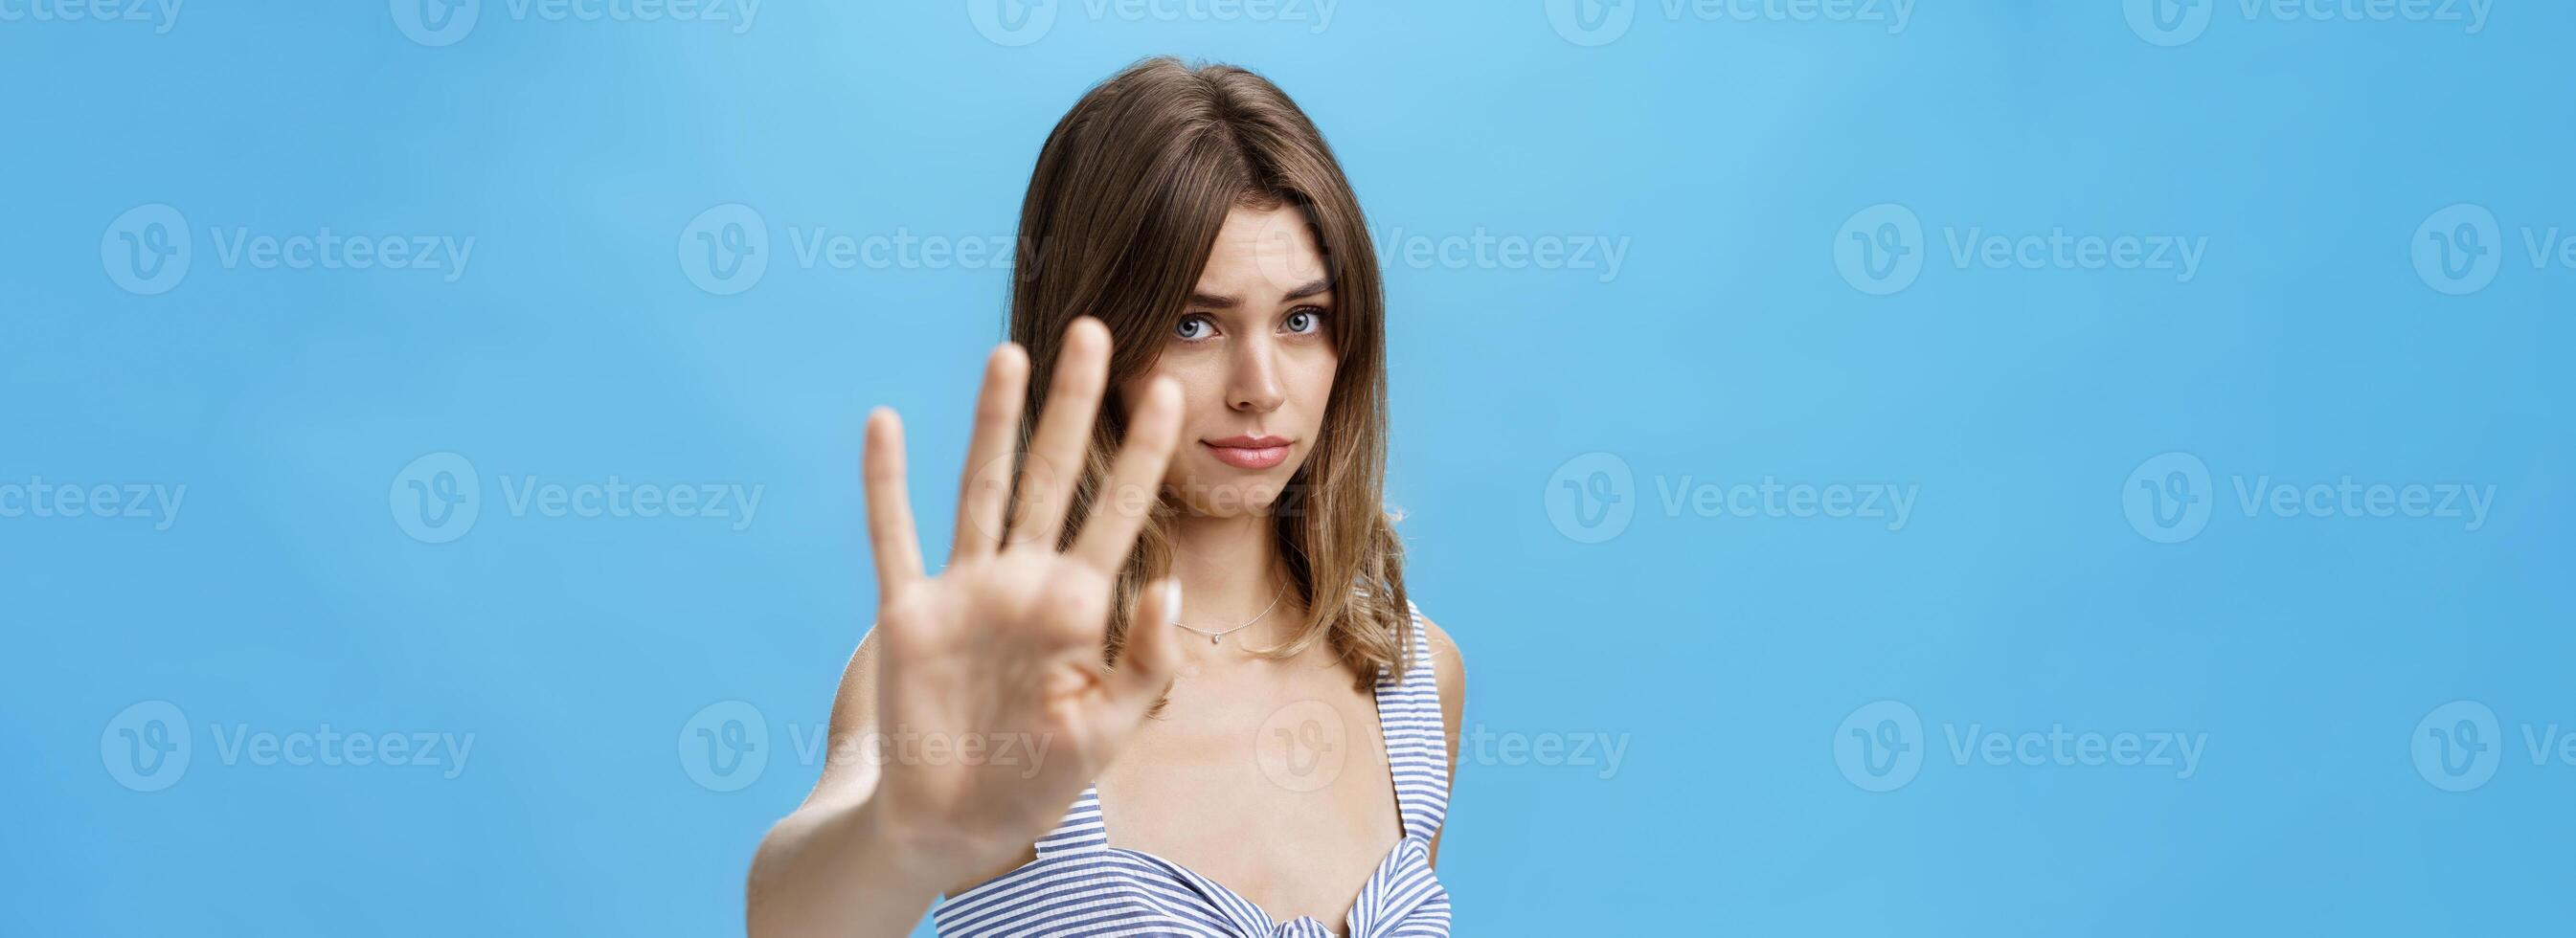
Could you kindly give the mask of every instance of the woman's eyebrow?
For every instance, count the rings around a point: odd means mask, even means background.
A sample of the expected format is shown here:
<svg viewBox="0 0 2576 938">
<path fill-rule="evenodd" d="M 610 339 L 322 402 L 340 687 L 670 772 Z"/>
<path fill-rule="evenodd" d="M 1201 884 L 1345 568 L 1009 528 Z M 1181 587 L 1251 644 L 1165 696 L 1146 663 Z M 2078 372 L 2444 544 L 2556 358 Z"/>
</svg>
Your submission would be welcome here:
<svg viewBox="0 0 2576 938">
<path fill-rule="evenodd" d="M 1241 305 L 1242 301 L 1234 296 L 1194 291 L 1189 298 L 1190 305 L 1197 307 L 1228 309 Z M 1281 301 L 1302 299 L 1328 291 L 1332 285 L 1328 279 L 1318 278 L 1284 293 Z"/>
</svg>

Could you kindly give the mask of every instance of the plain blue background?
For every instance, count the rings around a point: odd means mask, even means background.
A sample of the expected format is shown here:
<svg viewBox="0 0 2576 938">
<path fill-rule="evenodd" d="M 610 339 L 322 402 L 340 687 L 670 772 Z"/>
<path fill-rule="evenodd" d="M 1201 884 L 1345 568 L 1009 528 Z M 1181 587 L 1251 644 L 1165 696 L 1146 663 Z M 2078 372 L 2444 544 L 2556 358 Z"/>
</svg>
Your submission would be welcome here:
<svg viewBox="0 0 2576 938">
<path fill-rule="evenodd" d="M 2576 234 L 2575 8 L 2500 0 L 2480 27 L 2210 1 L 2166 32 L 2115 1 L 1909 4 L 1903 25 L 1799 5 L 1336 4 L 1332 9 L 1053 4 L 1016 32 L 980 31 L 972 4 L 761 4 L 750 23 L 562 17 L 490 0 L 451 45 L 413 41 L 403 4 L 184 3 L 173 21 L 67 22 L 15 0 L 0 6 L 0 381 L 0 503 L 0 732 L 7 740 L 4 934 L 720 934 L 740 931 L 742 875 L 757 839 L 818 773 L 801 755 L 874 602 L 853 467 L 867 407 L 908 414 L 924 539 L 940 551 L 977 361 L 1001 330 L 1005 270 L 963 263 L 799 264 L 791 237 L 1007 237 L 1043 134 L 1086 86 L 1142 55 L 1172 53 L 1252 65 L 1294 95 L 1332 139 L 1381 238 L 1599 239 L 1626 247 L 1620 268 L 1389 256 L 1392 472 L 1416 598 L 1465 648 L 1469 724 L 1498 738 L 1593 740 L 1592 763 L 1472 754 L 1462 767 L 1440 864 L 1464 934 L 2472 934 L 2566 930 L 2576 765 L 2525 745 L 2572 731 L 2568 357 L 2576 268 L 2529 261 L 2523 238 Z M 226 264 L 218 239 L 333 233 L 475 238 L 461 272 Z M 511 512 L 508 486 L 598 484 L 758 486 L 752 521 Z M 2204 238 L 2196 272 L 1957 262 L 1948 241 L 1976 234 Z M 2246 512 L 2236 485 L 2491 486 L 2485 519 Z M 461 766 L 297 764 L 222 754 L 243 732 L 287 735 L 335 732 L 474 734 Z M 1958 734 L 2056 729 L 2108 739 L 2177 732 L 2204 745 L 2194 768 L 1953 756 Z M 1778 483 L 1912 490 L 1907 519 L 1667 509 L 1663 491 Z M 685 265 L 701 212 L 739 202 L 769 239 L 766 270 L 737 293 L 703 290 Z M 191 266 L 165 293 L 124 290 L 119 216 L 158 203 L 185 218 Z M 1919 274 L 1898 285 L 1836 263 L 1857 212 L 1886 202 L 1916 219 Z M 2132 472 L 2169 451 L 2200 460 L 2205 529 L 2131 522 Z M 453 541 L 427 543 L 405 467 L 445 452 L 471 466 L 479 517 Z M 2461 202 L 2488 210 L 2493 265 L 2464 285 L 2417 266 L 2428 217 Z M 186 488 L 175 515 L 71 517 L 28 509 L 37 483 Z M 2453 700 L 2491 715 L 2474 785 L 2417 756 Z M 760 769 L 689 748 L 723 701 L 757 717 Z M 1848 755 L 1893 699 L 1915 775 Z M 177 732 L 191 747 L 184 775 L 147 774 L 120 731 Z"/>
</svg>

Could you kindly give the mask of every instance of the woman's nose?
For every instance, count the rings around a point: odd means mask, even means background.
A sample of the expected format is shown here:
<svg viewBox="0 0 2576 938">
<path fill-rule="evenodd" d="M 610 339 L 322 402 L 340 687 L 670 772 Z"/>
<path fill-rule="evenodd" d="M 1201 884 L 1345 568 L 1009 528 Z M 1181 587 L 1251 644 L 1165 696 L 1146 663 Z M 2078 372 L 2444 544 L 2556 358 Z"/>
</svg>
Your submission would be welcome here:
<svg viewBox="0 0 2576 938">
<path fill-rule="evenodd" d="M 1263 337 L 1239 343 L 1229 379 L 1228 398 L 1230 407 L 1238 412 L 1259 414 L 1276 410 L 1284 401 L 1284 392 L 1279 383 L 1275 344 Z"/>
</svg>

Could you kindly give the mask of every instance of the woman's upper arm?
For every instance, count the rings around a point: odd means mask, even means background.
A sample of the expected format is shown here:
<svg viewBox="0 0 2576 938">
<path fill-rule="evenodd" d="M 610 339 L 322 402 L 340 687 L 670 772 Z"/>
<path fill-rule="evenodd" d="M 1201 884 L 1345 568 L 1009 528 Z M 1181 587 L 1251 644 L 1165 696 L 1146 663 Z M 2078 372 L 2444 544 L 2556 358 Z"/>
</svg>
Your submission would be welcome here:
<svg viewBox="0 0 2576 938">
<path fill-rule="evenodd" d="M 824 806 L 843 807 L 860 804 L 874 791 L 879 769 L 864 744 L 876 727 L 875 703 L 880 641 L 872 628 L 849 657 L 830 714 L 826 756 L 820 778 L 804 803 L 806 807 Z"/>
<path fill-rule="evenodd" d="M 1466 682 L 1462 653 L 1447 632 L 1425 617 L 1424 622 L 1429 641 L 1442 719 L 1442 726 L 1447 757 L 1451 800 L 1454 804 Z M 1430 859 L 1435 864 L 1442 835 L 1435 832 L 1429 847 Z"/>
</svg>

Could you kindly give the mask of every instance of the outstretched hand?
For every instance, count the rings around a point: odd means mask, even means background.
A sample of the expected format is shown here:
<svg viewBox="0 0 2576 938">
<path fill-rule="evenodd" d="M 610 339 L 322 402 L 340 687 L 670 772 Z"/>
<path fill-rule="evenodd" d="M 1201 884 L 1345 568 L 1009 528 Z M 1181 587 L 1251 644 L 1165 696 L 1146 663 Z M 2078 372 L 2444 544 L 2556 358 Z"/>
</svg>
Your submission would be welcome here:
<svg viewBox="0 0 2576 938">
<path fill-rule="evenodd" d="M 1000 867 L 1052 827 L 1079 792 L 1128 740 L 1169 683 L 1178 652 L 1166 627 L 1180 608 L 1177 581 L 1165 579 L 1147 587 L 1116 668 L 1104 669 L 1101 658 L 1116 587 L 1180 434 L 1180 390 L 1167 379 L 1156 381 L 1135 408 L 1110 473 L 1069 550 L 1057 549 L 1105 387 L 1111 339 L 1101 322 L 1084 316 L 1069 326 L 1026 461 L 1015 460 L 1030 363 L 1020 346 L 1005 343 L 988 360 L 961 486 L 955 541 L 944 569 L 926 576 L 908 499 L 902 426 L 894 412 L 880 408 L 868 418 L 863 461 L 867 515 L 879 588 L 878 633 L 884 645 L 876 708 L 879 730 L 942 742 L 949 752 L 990 751 L 1004 739 L 1021 744 L 1027 757 L 1015 761 L 885 758 L 871 805 L 881 823 L 945 875 L 959 877 Z M 1019 498 L 1011 497 L 1016 464 Z"/>
</svg>

